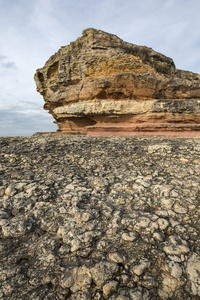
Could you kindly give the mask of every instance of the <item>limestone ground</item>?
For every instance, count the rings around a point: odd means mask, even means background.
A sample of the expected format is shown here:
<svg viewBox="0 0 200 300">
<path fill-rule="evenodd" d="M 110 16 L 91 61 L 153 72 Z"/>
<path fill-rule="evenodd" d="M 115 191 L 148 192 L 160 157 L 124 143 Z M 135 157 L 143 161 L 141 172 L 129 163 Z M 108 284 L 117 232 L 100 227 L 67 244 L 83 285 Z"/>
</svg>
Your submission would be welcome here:
<svg viewBox="0 0 200 300">
<path fill-rule="evenodd" d="M 199 155 L 200 139 L 170 138 L 103 137 L 71 136 L 52 134 L 38 134 L 32 137 L 4 137 L 0 138 L 0 277 L 1 282 L 0 293 L 1 299 L 107 299 L 129 299 L 200 299 L 200 265 L 199 216 L 200 195 L 199 184 L 200 160 Z"/>
</svg>

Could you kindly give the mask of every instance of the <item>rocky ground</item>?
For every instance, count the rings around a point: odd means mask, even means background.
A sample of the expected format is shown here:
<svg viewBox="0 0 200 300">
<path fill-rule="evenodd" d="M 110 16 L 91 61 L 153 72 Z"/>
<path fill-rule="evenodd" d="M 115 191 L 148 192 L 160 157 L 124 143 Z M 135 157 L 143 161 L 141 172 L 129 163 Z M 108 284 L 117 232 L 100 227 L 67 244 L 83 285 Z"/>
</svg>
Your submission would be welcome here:
<svg viewBox="0 0 200 300">
<path fill-rule="evenodd" d="M 56 134 L 38 134 L 32 137 L 0 137 L 0 283 L 0 299 L 22 299 L 47 300 L 62 299 L 97 300 L 104 299 L 129 300 L 172 299 L 189 300 L 200 299 L 200 261 L 199 218 L 200 194 L 199 183 L 200 161 L 199 153 L 200 147 L 200 139 L 113 137 L 68 136 Z"/>
</svg>

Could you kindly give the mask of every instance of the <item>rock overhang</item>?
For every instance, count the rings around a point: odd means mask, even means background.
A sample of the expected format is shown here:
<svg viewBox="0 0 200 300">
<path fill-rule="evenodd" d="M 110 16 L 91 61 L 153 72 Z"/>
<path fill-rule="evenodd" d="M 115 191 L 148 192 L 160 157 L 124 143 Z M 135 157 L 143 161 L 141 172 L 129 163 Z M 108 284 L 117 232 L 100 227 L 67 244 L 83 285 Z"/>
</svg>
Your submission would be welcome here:
<svg viewBox="0 0 200 300">
<path fill-rule="evenodd" d="M 60 132 L 81 133 L 87 134 L 92 130 L 94 134 L 99 134 L 99 130 L 112 134 L 111 127 L 115 128 L 117 122 L 117 132 L 130 131 L 132 123 L 137 123 L 136 131 L 145 132 L 149 127 L 144 124 L 149 123 L 153 124 L 159 122 L 165 124 L 161 134 L 165 136 L 165 131 L 187 131 L 190 136 L 195 132 L 195 137 L 198 133 L 200 89 L 200 75 L 190 72 L 176 69 L 173 60 L 145 46 L 139 46 L 125 42 L 116 36 L 100 30 L 90 28 L 83 31 L 82 36 L 67 46 L 63 47 L 48 60 L 43 68 L 37 70 L 35 77 L 37 89 L 43 96 L 45 101 L 44 108 L 48 110 L 53 116 Z M 190 124 L 190 126 L 183 128 L 182 124 Z M 155 125 L 153 132 L 157 131 Z M 138 134 L 133 130 L 133 135 Z M 110 127 L 108 127 L 108 123 L 112 123 Z"/>
</svg>

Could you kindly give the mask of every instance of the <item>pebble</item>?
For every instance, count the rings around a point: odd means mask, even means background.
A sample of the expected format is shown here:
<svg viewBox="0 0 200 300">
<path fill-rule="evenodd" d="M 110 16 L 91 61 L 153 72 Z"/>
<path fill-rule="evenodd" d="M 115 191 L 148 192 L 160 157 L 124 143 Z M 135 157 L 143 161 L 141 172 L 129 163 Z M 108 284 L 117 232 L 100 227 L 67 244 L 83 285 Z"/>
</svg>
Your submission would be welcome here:
<svg viewBox="0 0 200 300">
<path fill-rule="evenodd" d="M 177 278 L 181 277 L 182 273 L 182 269 L 179 264 L 174 262 L 175 261 L 170 261 L 168 264 L 168 268 L 171 275 L 172 276 L 176 278 Z"/>
<path fill-rule="evenodd" d="M 169 222 L 165 219 L 163 218 L 159 218 L 157 222 L 158 222 L 159 229 L 162 231 L 163 231 L 169 226 Z"/>
<path fill-rule="evenodd" d="M 117 288 L 118 282 L 113 280 L 114 281 L 111 281 L 107 283 L 103 286 L 103 295 L 105 299 L 109 299 L 108 298 L 112 293 L 116 292 Z"/>
<path fill-rule="evenodd" d="M 151 263 L 149 260 L 145 259 L 146 260 L 141 260 L 138 265 L 133 266 L 132 271 L 138 276 L 142 275 L 142 274 L 146 268 L 147 269 L 150 265 Z"/>
<path fill-rule="evenodd" d="M 10 196 L 12 196 L 16 194 L 17 192 L 15 188 L 11 185 L 9 186 L 5 189 L 5 195 Z"/>
<path fill-rule="evenodd" d="M 118 263 L 122 263 L 126 260 L 126 256 L 125 256 L 122 254 L 118 252 L 113 252 L 115 253 L 109 253 L 109 254 L 108 256 L 111 261 Z"/>
</svg>

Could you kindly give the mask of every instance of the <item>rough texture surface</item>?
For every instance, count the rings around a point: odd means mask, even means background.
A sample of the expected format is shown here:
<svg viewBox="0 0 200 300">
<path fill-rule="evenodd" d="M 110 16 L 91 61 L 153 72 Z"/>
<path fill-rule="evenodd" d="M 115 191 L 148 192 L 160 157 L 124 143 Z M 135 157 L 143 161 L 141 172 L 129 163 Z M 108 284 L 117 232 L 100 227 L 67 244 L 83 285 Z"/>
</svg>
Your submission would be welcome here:
<svg viewBox="0 0 200 300">
<path fill-rule="evenodd" d="M 199 157 L 200 139 L 113 137 L 70 136 L 51 134 L 40 134 L 30 137 L 0 138 L 0 266 L 0 300 L 24 300 L 28 299 L 49 300 L 61 299 L 98 300 L 104 299 L 119 300 L 168 300 L 195 300 L 200 298 L 200 260 L 199 219 L 200 194 L 199 185 L 200 161 Z"/>
<path fill-rule="evenodd" d="M 181 132 L 185 132 L 190 136 L 200 136 L 199 125 L 199 109 L 194 113 L 186 109 L 188 100 L 190 100 L 190 107 L 199 107 L 200 95 L 200 75 L 176 69 L 173 60 L 145 46 L 139 46 L 125 42 L 116 36 L 96 29 L 89 28 L 83 31 L 82 36 L 67 46 L 63 47 L 48 60 L 43 68 L 38 69 L 35 75 L 37 90 L 43 95 L 45 102 L 44 108 L 48 110 L 54 117 L 60 131 L 89 134 L 123 134 L 127 132 L 137 135 L 141 132 L 153 132 L 162 135 L 173 134 L 179 136 Z M 162 102 L 163 108 L 154 114 L 153 106 L 155 101 Z M 116 111 L 115 107 L 119 106 L 118 102 L 126 106 L 128 101 L 129 110 Z M 88 103 L 92 109 L 79 111 L 80 104 L 87 107 Z M 95 108 L 95 103 L 103 101 L 105 109 L 101 109 L 102 104 Z M 142 110 L 135 110 L 135 105 L 141 105 Z M 172 114 L 171 107 L 172 99 L 174 101 Z M 156 126 L 158 121 L 163 126 Z M 70 109 L 73 103 L 73 114 Z M 144 108 L 147 104 L 149 109 Z M 146 101 L 150 102 L 149 106 Z"/>
</svg>

